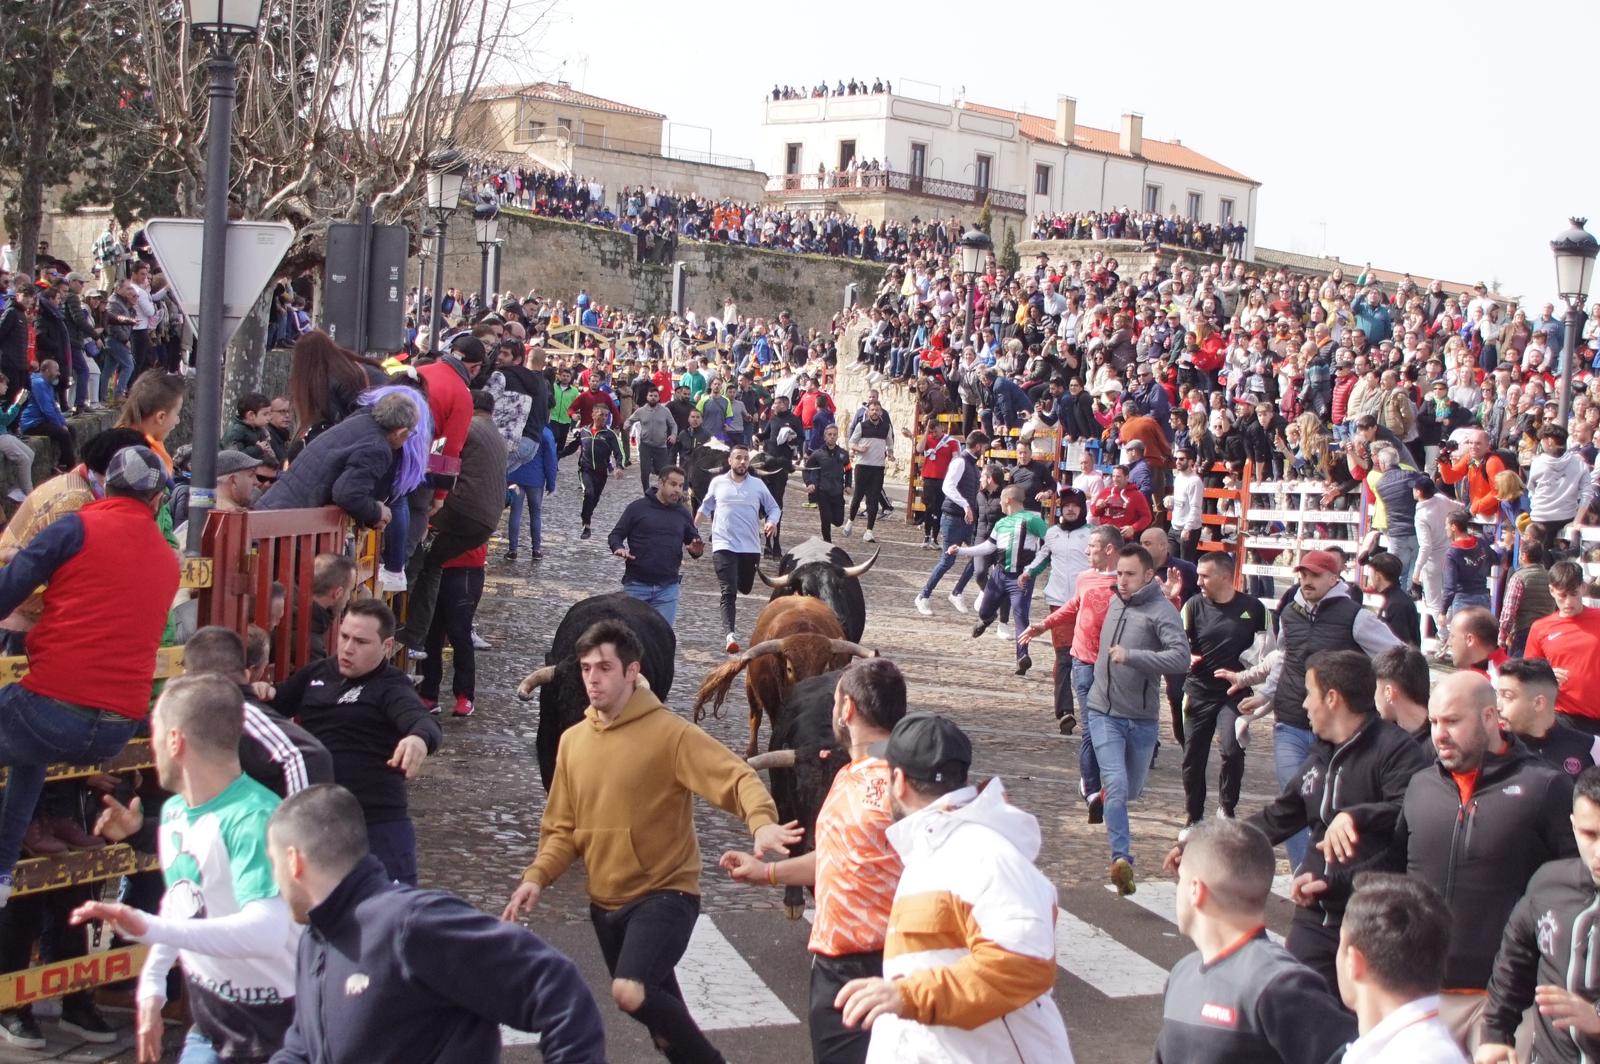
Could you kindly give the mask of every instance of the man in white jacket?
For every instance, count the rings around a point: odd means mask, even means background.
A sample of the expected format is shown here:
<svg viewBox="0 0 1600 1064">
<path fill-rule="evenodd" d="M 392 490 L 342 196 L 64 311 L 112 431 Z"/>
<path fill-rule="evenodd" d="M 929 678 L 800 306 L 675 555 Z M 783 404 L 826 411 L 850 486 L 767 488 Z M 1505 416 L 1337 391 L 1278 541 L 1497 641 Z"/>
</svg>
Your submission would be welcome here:
<svg viewBox="0 0 1600 1064">
<path fill-rule="evenodd" d="M 966 783 L 972 755 L 969 739 L 951 720 L 934 714 L 915 712 L 897 723 L 882 750 L 891 770 L 890 797 L 896 821 L 888 830 L 889 840 L 905 863 L 890 915 L 883 960 L 883 976 L 850 980 L 835 998 L 846 1026 L 864 1025 L 872 1031 L 867 1064 L 920 1060 L 1020 1061 L 1024 1064 L 1071 1064 L 1073 1059 L 1063 1019 L 1051 996 L 1055 979 L 1055 888 L 1034 865 L 1042 839 L 1036 818 L 1007 803 L 999 780 L 991 780 L 981 793 Z"/>
<path fill-rule="evenodd" d="M 1192 449 L 1182 448 L 1174 456 L 1173 494 L 1171 504 L 1171 529 L 1178 536 L 1182 560 L 1193 562 L 1198 560 L 1198 544 L 1202 528 L 1204 489 L 1202 479 L 1196 468 L 1196 459 Z"/>
<path fill-rule="evenodd" d="M 1568 432 L 1563 426 L 1550 424 L 1539 432 L 1540 452 L 1533 458 L 1527 482 L 1531 521 L 1546 527 L 1546 544 L 1554 545 L 1588 502 L 1592 491 L 1592 470 L 1580 451 L 1567 449 Z"/>
<path fill-rule="evenodd" d="M 1438 493 L 1432 479 L 1417 477 L 1413 484 L 1413 493 L 1416 499 L 1414 523 L 1418 544 L 1418 554 L 1413 567 L 1414 580 L 1421 584 L 1423 607 L 1428 617 L 1432 618 L 1435 636 L 1441 649 L 1445 644 L 1446 630 L 1443 609 L 1443 575 L 1445 556 L 1450 539 L 1446 524 L 1447 514 L 1462 507 L 1458 502 Z"/>
</svg>

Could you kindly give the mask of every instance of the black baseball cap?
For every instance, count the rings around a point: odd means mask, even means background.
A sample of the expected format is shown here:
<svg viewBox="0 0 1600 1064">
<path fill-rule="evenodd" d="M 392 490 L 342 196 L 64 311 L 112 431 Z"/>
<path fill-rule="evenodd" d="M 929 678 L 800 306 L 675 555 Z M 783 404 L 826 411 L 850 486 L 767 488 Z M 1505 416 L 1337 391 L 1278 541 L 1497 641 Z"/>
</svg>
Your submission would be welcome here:
<svg viewBox="0 0 1600 1064">
<path fill-rule="evenodd" d="M 965 783 L 972 759 L 972 747 L 969 739 L 953 721 L 939 714 L 920 712 L 907 714 L 894 726 L 889 739 L 872 747 L 871 752 L 886 759 L 892 768 L 899 768 L 909 777 L 925 782 L 942 783 L 946 782 Z"/>
<path fill-rule="evenodd" d="M 485 347 L 479 339 L 469 334 L 464 334 L 456 337 L 451 343 L 451 350 L 464 364 L 481 364 L 486 360 L 487 354 Z"/>
</svg>

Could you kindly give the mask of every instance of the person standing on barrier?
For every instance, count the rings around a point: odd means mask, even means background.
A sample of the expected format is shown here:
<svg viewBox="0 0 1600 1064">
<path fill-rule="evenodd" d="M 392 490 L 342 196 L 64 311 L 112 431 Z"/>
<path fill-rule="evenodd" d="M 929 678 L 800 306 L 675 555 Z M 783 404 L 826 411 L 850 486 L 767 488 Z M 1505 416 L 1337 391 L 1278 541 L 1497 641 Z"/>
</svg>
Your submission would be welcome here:
<svg viewBox="0 0 1600 1064">
<path fill-rule="evenodd" d="M 167 889 L 157 916 L 118 902 L 86 902 L 72 913 L 73 924 L 102 920 L 125 937 L 152 945 L 139 978 L 137 1021 L 138 1056 L 141 1061 L 160 1060 L 167 972 L 180 960 L 186 977 L 186 997 L 194 1019 L 179 1059 L 181 1064 L 265 1061 L 277 1051 L 294 1016 L 295 960 L 300 932 L 274 882 L 266 848 L 267 822 L 280 799 L 242 772 L 239 753 L 244 714 L 243 695 L 233 680 L 216 674 L 179 677 L 168 684 L 150 717 L 152 750 L 161 787 L 172 792 L 160 813 L 160 858 Z M 107 809 L 96 829 L 110 839 L 125 838 L 139 830 L 144 817 L 137 807 Z"/>
<path fill-rule="evenodd" d="M 169 481 L 159 458 L 147 447 L 124 447 L 112 457 L 106 477 L 106 497 L 51 523 L 0 570 L 0 616 L 8 615 L 45 584 L 41 617 L 28 636 L 29 670 L 22 680 L 0 689 L 0 764 L 11 769 L 0 811 L 0 906 L 9 898 L 20 847 L 51 763 L 100 761 L 122 750 L 148 712 L 160 641 L 180 578 L 177 559 L 154 520 Z M 118 654 L 103 653 L 107 632 L 118 633 Z"/>
</svg>

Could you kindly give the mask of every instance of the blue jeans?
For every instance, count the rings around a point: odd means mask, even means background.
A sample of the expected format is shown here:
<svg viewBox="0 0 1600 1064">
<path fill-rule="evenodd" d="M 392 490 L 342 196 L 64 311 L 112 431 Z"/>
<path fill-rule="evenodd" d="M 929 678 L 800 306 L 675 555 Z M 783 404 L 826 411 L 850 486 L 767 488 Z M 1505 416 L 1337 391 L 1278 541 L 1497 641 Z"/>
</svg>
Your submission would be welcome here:
<svg viewBox="0 0 1600 1064">
<path fill-rule="evenodd" d="M 390 500 L 391 521 L 383 532 L 382 563 L 384 568 L 394 572 L 404 572 L 407 565 L 409 550 L 410 509 L 406 498 L 402 497 L 397 500 Z"/>
<path fill-rule="evenodd" d="M 1476 606 L 1490 608 L 1490 597 L 1487 592 L 1475 593 L 1456 593 L 1449 611 L 1449 618 L 1453 618 L 1458 613 L 1465 609 Z"/>
<path fill-rule="evenodd" d="M 921 597 L 926 598 L 930 597 L 942 578 L 955 564 L 957 556 L 947 553 L 949 546 L 966 545 L 971 534 L 972 529 L 961 515 L 945 512 L 940 515 L 941 553 L 922 590 Z"/>
<path fill-rule="evenodd" d="M 102 378 L 103 389 L 109 381 L 113 368 L 117 376 L 115 393 L 118 398 L 126 397 L 129 385 L 133 376 L 134 362 L 131 350 L 127 344 L 114 338 L 107 339 L 106 350 L 111 364 Z"/>
<path fill-rule="evenodd" d="M 386 872 L 393 881 L 413 887 L 418 883 L 416 855 L 416 837 L 413 823 L 409 818 L 367 825 L 369 852 L 382 863 Z"/>
<path fill-rule="evenodd" d="M 1127 805 L 1141 795 L 1158 737 L 1159 721 L 1155 719 L 1135 719 L 1116 717 L 1092 709 L 1086 711 L 1086 728 L 1099 762 L 1104 788 L 1104 812 L 1112 859 L 1124 858 L 1132 862 L 1130 829 Z"/>
<path fill-rule="evenodd" d="M 178 1064 L 223 1064 L 222 1059 L 209 1039 L 195 1027 L 191 1027 L 188 1031 L 181 1049 Z"/>
<path fill-rule="evenodd" d="M 1093 795 L 1098 794 L 1102 788 L 1101 775 L 1092 740 L 1086 731 L 1079 747 L 1080 792 L 1086 801 Z M 1092 687 L 1094 667 L 1093 663 L 1085 663 L 1073 658 L 1071 663 L 1072 681 L 1077 700 L 1077 705 L 1086 715 L 1088 710 L 1088 696 Z"/>
<path fill-rule="evenodd" d="M 1409 592 L 1416 560 L 1420 552 L 1419 540 L 1414 536 L 1403 537 L 1386 535 L 1387 549 L 1401 562 L 1402 568 L 1399 581 L 1400 588 Z"/>
<path fill-rule="evenodd" d="M 43 788 L 48 765 L 58 762 L 81 764 L 110 758 L 123 749 L 136 728 L 136 721 L 105 712 L 76 706 L 34 693 L 18 682 L 0 689 L 0 764 L 10 768 L 10 775 L 0 807 L 0 873 L 9 874 L 17 862 L 23 838 Z"/>
<path fill-rule="evenodd" d="M 1275 773 L 1281 790 L 1297 778 L 1299 766 L 1310 753 L 1316 740 L 1314 734 L 1310 730 L 1280 723 L 1273 724 L 1274 748 L 1273 753 Z M 1308 831 L 1302 830 L 1284 842 L 1291 867 L 1291 875 L 1297 874 L 1305 859 L 1309 846 Z"/>
<path fill-rule="evenodd" d="M 979 620 L 993 620 L 1000 610 L 1002 601 L 1010 601 L 1014 633 L 1019 634 L 1028 627 L 1032 590 L 1032 582 L 1025 587 L 1020 583 L 1018 578 L 1006 573 L 1001 565 L 995 564 L 990 569 L 978 607 Z M 1028 654 L 1027 647 L 1015 642 L 1016 657 L 1020 659 Z"/>
<path fill-rule="evenodd" d="M 513 485 L 511 491 L 511 498 L 508 535 L 512 552 L 516 550 L 525 504 L 528 512 L 531 548 L 535 553 L 541 552 L 542 534 L 542 508 L 544 491 Z"/>
<path fill-rule="evenodd" d="M 625 580 L 622 585 L 624 593 L 630 597 L 650 605 L 657 610 L 669 625 L 674 625 L 682 584 L 678 581 L 656 584 Z"/>
</svg>

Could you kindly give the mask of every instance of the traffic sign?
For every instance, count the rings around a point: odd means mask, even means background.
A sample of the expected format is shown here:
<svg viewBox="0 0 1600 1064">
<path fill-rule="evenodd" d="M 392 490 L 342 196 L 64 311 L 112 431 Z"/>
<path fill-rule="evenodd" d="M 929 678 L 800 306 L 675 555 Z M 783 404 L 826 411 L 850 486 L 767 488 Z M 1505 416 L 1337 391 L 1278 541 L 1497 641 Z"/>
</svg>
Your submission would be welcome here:
<svg viewBox="0 0 1600 1064">
<path fill-rule="evenodd" d="M 227 228 L 222 342 L 225 347 L 274 275 L 297 234 L 293 226 L 284 222 L 229 222 Z M 191 219 L 159 218 L 147 221 L 144 232 L 160 266 L 192 328 L 198 332 L 204 221 Z"/>
</svg>

